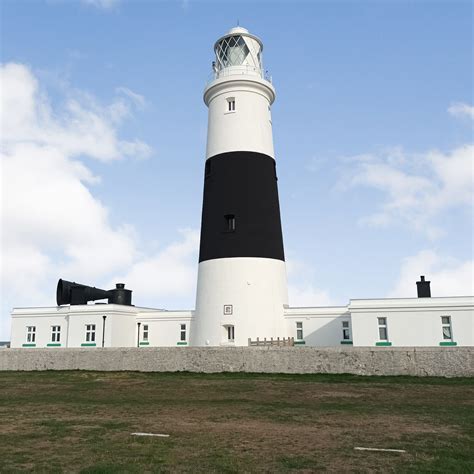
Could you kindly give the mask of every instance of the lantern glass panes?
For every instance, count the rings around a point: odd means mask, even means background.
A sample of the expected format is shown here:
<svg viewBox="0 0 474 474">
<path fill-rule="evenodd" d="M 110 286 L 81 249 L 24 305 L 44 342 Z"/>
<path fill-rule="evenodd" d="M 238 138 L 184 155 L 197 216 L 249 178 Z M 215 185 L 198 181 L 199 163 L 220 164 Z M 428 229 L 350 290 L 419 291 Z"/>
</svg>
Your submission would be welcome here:
<svg viewBox="0 0 474 474">
<path fill-rule="evenodd" d="M 238 66 L 244 64 L 246 58 L 249 53 L 249 49 L 245 41 L 242 36 L 236 35 L 238 36 L 228 36 L 218 43 L 216 50 L 217 57 L 220 68 L 232 66 Z"/>
</svg>

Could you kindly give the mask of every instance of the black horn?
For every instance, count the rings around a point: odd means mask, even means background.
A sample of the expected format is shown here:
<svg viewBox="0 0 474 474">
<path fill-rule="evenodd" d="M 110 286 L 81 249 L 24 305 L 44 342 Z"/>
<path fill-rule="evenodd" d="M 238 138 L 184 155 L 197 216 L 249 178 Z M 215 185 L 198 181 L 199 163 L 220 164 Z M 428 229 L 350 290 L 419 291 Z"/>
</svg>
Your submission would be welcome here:
<svg viewBox="0 0 474 474">
<path fill-rule="evenodd" d="M 109 297 L 109 291 L 104 290 L 77 283 L 59 279 L 57 287 L 56 298 L 58 306 L 66 304 L 76 305 L 87 304 L 88 301 L 92 301 L 107 298 Z"/>
<path fill-rule="evenodd" d="M 57 287 L 56 297 L 57 305 L 59 306 L 67 304 L 74 305 L 80 305 L 87 304 L 88 302 L 107 298 L 109 304 L 131 305 L 131 297 L 132 291 L 125 288 L 125 284 L 121 283 L 117 284 L 115 289 L 109 290 L 105 290 L 77 283 L 59 279 Z"/>
</svg>

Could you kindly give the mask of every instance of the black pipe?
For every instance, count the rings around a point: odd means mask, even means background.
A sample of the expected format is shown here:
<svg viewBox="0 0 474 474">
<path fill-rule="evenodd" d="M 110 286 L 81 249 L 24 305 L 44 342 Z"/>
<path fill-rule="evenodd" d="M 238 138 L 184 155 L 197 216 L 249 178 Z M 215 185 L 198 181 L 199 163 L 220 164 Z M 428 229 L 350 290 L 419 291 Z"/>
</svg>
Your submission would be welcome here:
<svg viewBox="0 0 474 474">
<path fill-rule="evenodd" d="M 102 340 L 102 348 L 104 347 L 105 333 L 105 327 L 106 317 L 108 316 L 104 315 L 103 316 L 103 323 Z"/>
<path fill-rule="evenodd" d="M 138 328 L 137 343 L 137 347 L 140 347 L 140 327 L 141 323 L 139 321 L 137 324 Z"/>
</svg>

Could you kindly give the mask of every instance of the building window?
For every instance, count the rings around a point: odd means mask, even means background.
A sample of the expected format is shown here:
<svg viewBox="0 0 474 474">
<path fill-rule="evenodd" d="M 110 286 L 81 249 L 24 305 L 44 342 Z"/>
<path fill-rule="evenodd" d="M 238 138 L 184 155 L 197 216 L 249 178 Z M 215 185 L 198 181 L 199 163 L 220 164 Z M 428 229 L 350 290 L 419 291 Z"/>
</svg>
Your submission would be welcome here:
<svg viewBox="0 0 474 474">
<path fill-rule="evenodd" d="M 235 98 L 233 97 L 229 98 L 227 98 L 227 111 L 230 112 L 234 112 L 235 110 Z"/>
<path fill-rule="evenodd" d="M 452 336 L 451 317 L 449 316 L 441 316 L 442 328 L 443 340 L 453 341 L 452 340 Z"/>
<path fill-rule="evenodd" d="M 181 324 L 180 327 L 180 341 L 186 341 L 186 324 Z"/>
<path fill-rule="evenodd" d="M 59 326 L 52 326 L 51 329 L 51 342 L 60 342 L 60 333 L 61 327 Z"/>
<path fill-rule="evenodd" d="M 233 313 L 233 305 L 224 305 L 224 315 L 232 315 Z"/>
<path fill-rule="evenodd" d="M 235 329 L 233 325 L 228 325 L 227 327 L 226 325 L 227 332 L 227 336 L 228 342 L 234 342 L 235 334 Z"/>
<path fill-rule="evenodd" d="M 232 214 L 228 214 L 224 216 L 226 224 L 226 231 L 229 232 L 234 232 L 236 227 L 235 217 L 236 216 Z"/>
<path fill-rule="evenodd" d="M 36 335 L 36 327 L 34 326 L 28 326 L 27 329 L 27 335 L 26 339 L 27 343 L 35 343 Z"/>
<path fill-rule="evenodd" d="M 296 322 L 296 339 L 299 340 L 303 340 L 303 322 Z"/>
<path fill-rule="evenodd" d="M 211 174 L 211 163 L 208 159 L 205 164 L 205 176 L 206 178 L 210 176 Z"/>
<path fill-rule="evenodd" d="M 148 333 L 149 335 L 148 325 L 143 325 L 142 334 L 142 341 L 144 342 L 148 342 Z"/>
<path fill-rule="evenodd" d="M 342 330 L 343 338 L 341 339 L 348 341 L 346 340 L 351 340 L 350 331 L 350 326 L 349 321 L 342 321 Z"/>
<path fill-rule="evenodd" d="M 95 342 L 96 326 L 95 324 L 90 324 L 86 325 L 86 342 Z"/>
<path fill-rule="evenodd" d="M 387 321 L 387 318 L 383 317 L 379 317 L 378 320 L 379 340 L 384 341 L 388 341 Z"/>
</svg>

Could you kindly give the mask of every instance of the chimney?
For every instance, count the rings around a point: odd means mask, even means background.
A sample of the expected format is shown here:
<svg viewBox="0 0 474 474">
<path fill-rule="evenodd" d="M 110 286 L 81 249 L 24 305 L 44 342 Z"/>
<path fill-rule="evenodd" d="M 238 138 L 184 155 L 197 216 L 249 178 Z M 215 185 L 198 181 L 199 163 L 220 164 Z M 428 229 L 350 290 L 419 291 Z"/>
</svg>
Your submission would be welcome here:
<svg viewBox="0 0 474 474">
<path fill-rule="evenodd" d="M 431 297 L 430 282 L 431 281 L 425 281 L 425 276 L 421 275 L 423 276 L 420 276 L 420 281 L 416 281 L 417 288 L 418 298 L 422 298 Z"/>
</svg>

